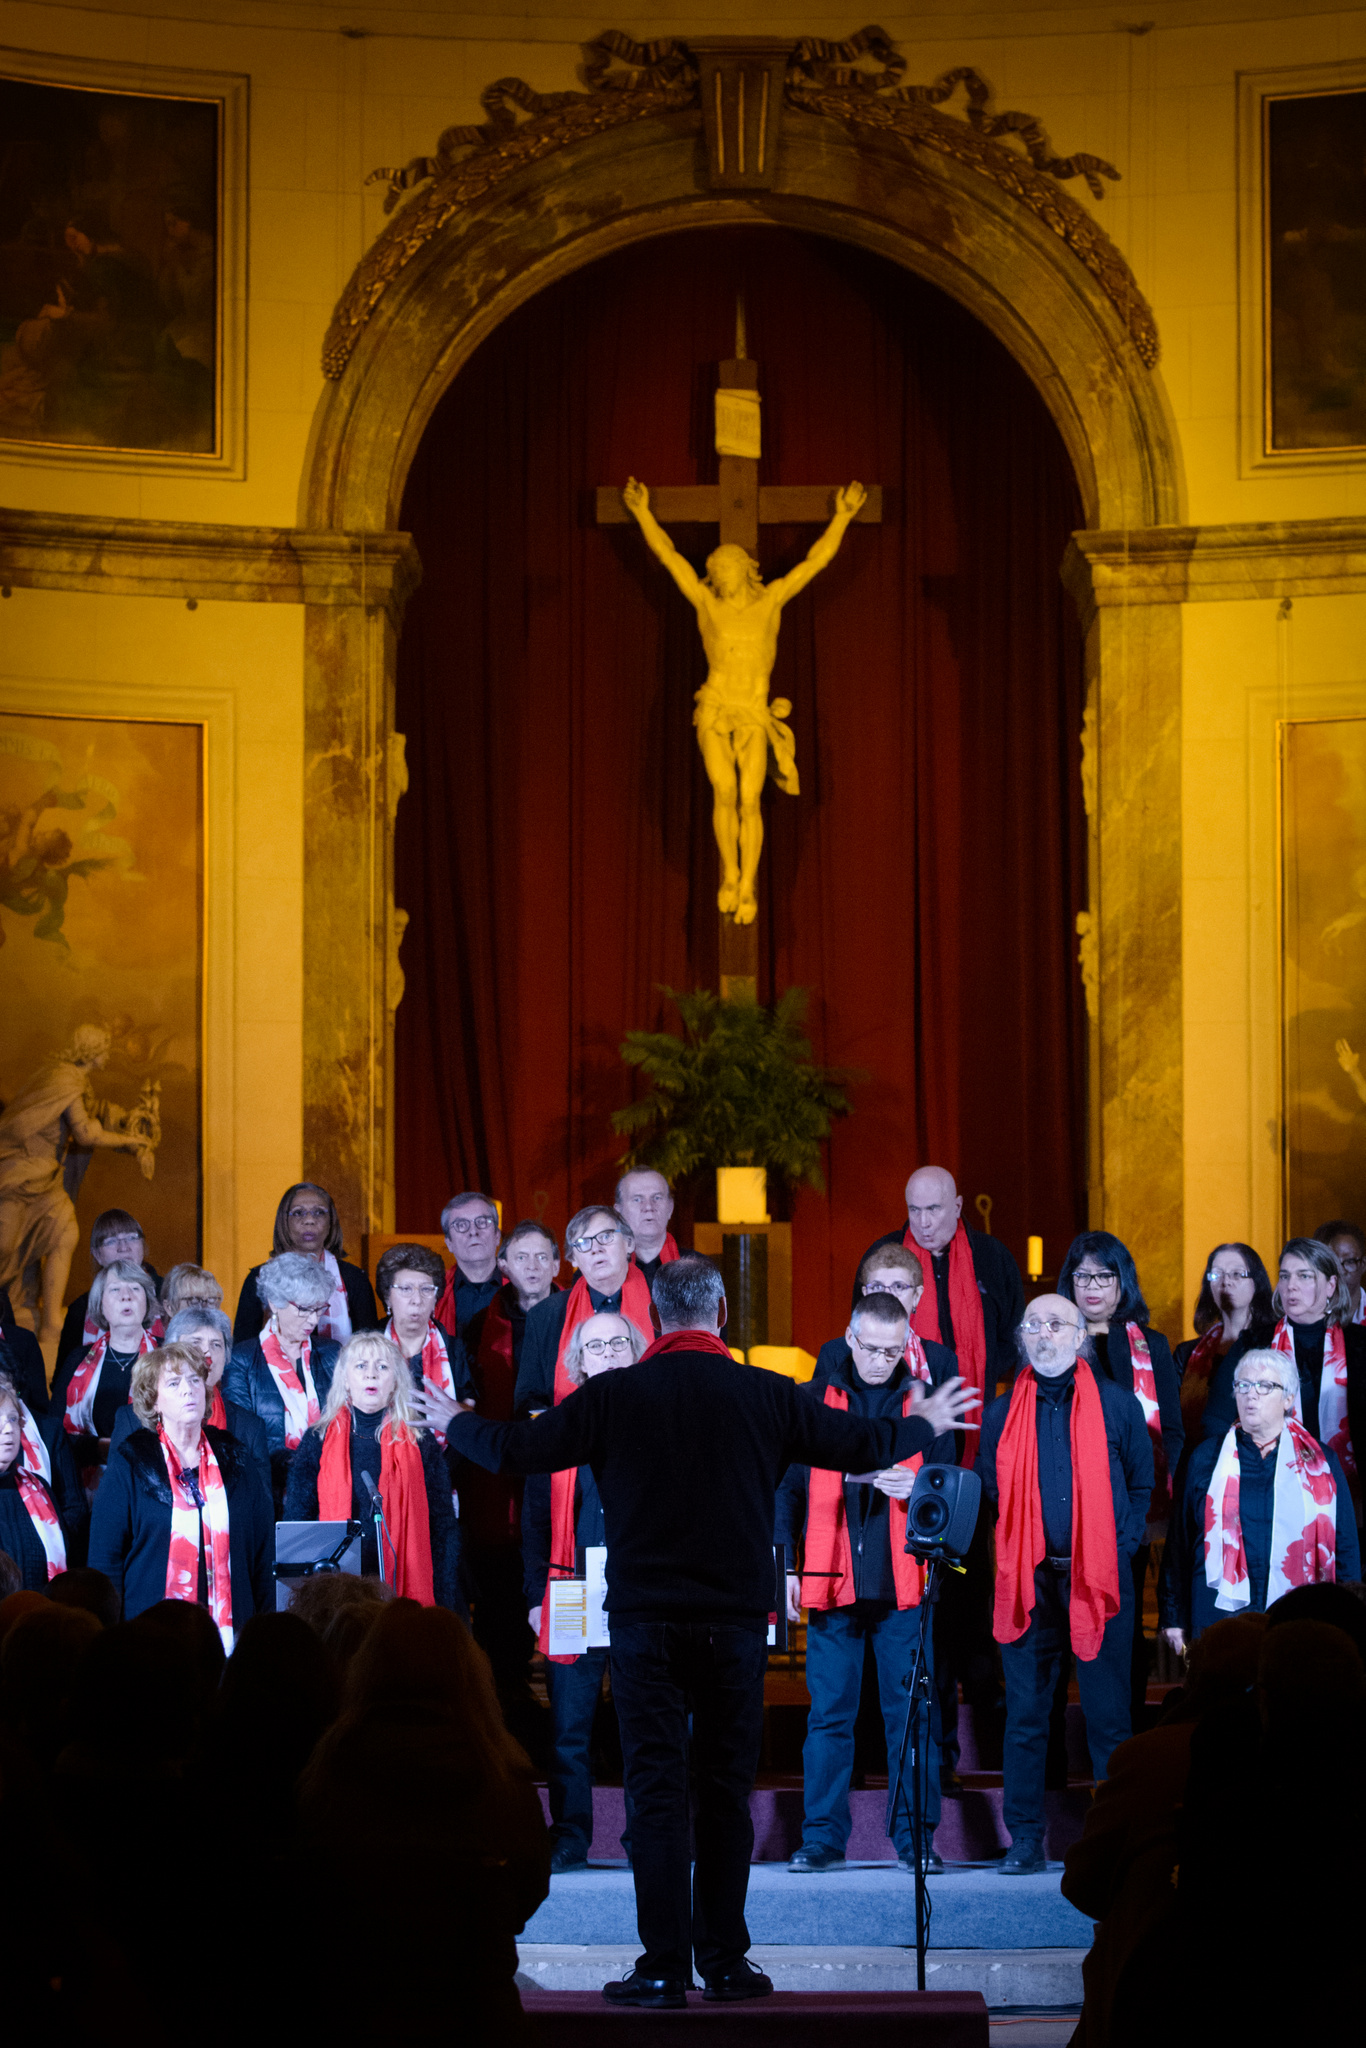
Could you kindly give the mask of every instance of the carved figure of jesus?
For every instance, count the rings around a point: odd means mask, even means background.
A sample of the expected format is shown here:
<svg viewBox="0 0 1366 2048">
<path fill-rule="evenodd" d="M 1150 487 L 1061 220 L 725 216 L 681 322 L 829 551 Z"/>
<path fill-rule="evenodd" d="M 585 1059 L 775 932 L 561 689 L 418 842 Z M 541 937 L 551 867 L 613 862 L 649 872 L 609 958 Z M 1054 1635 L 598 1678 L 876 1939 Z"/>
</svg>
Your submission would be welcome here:
<svg viewBox="0 0 1366 2048">
<path fill-rule="evenodd" d="M 680 554 L 650 512 L 648 489 L 632 477 L 621 494 L 650 548 L 696 611 L 708 668 L 707 678 L 695 697 L 694 727 L 714 794 L 713 826 L 723 868 L 717 907 L 740 924 L 752 923 L 757 915 L 756 880 L 764 835 L 760 799 L 772 746 L 778 786 L 794 796 L 799 790 L 794 737 L 785 720 L 792 707 L 787 699 L 768 697 L 783 607 L 834 558 L 849 524 L 866 500 L 864 486 L 854 481 L 836 493 L 834 517 L 800 564 L 785 576 L 765 585 L 751 556 L 739 545 L 724 543 L 708 557 L 705 581 Z"/>
</svg>

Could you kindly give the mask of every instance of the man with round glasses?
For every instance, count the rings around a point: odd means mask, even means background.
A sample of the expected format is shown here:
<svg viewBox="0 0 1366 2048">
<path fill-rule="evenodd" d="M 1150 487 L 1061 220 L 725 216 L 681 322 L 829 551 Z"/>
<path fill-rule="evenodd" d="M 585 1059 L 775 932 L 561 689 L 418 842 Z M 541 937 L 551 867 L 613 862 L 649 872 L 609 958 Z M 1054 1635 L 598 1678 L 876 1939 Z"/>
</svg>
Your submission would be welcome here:
<svg viewBox="0 0 1366 2048">
<path fill-rule="evenodd" d="M 583 1208 L 572 1218 L 566 1232 L 565 1253 L 578 1276 L 568 1292 L 552 1295 L 528 1316 L 516 1386 L 515 1414 L 521 1420 L 549 1408 L 571 1390 L 563 1369 L 566 1346 L 577 1324 L 597 1312 L 623 1312 L 649 1344 L 654 1334 L 650 1289 L 633 1260 L 634 1236 L 624 1217 L 614 1209 L 600 1205 Z"/>
<path fill-rule="evenodd" d="M 1296 1420 L 1299 1373 L 1293 1355 L 1270 1347 L 1244 1352 L 1232 1383 L 1238 1421 L 1220 1437 L 1206 1437 L 1190 1454 L 1181 1508 L 1171 1534 L 1163 1636 L 1178 1653 L 1217 1621 L 1232 1613 L 1261 1612 L 1294 1586 L 1360 1577 L 1359 1541 L 1350 1492 L 1340 1459 Z"/>
<path fill-rule="evenodd" d="M 1004 1875 L 1029 1875 L 1045 1870 L 1044 1821 L 1045 1766 L 1052 1701 L 1064 1662 L 1073 1653 L 1095 1779 L 1104 1780 L 1112 1750 L 1131 1735 L 1130 1672 L 1134 1601 L 1130 1559 L 1143 1540 L 1154 1479 L 1154 1453 L 1142 1409 L 1132 1394 L 1095 1370 L 1085 1324 L 1077 1305 L 1060 1295 L 1043 1295 L 1029 1304 L 1018 1332 L 1020 1367 L 1012 1390 L 986 1408 L 976 1471 L 997 1514 L 994 1634 L 1001 1647 L 1007 1714 L 1004 1747 L 1004 1819 L 1012 1841 L 1000 1867 Z"/>
<path fill-rule="evenodd" d="M 454 1262 L 435 1310 L 435 1320 L 452 1335 L 462 1335 L 470 1322 L 498 1293 L 503 1277 L 498 1270 L 499 1222 L 497 1206 L 490 1197 L 479 1191 L 468 1191 L 452 1196 L 441 1212 L 441 1230 Z"/>
<path fill-rule="evenodd" d="M 798 1874 L 843 1867 L 851 1826 L 849 1791 L 866 1646 L 873 1648 L 887 1743 L 889 1787 L 894 1780 L 906 1709 L 905 1682 L 915 1660 L 922 1622 L 923 1568 L 905 1550 L 907 1502 L 922 1462 L 956 1463 L 954 1435 L 940 1434 L 923 1454 L 884 1469 L 843 1475 L 802 1465 L 789 1466 L 778 1491 L 774 1538 L 794 1561 L 801 1541 L 805 1570 L 788 1575 L 788 1618 L 796 1621 L 801 1603 L 807 1606 L 806 1675 L 811 1704 L 803 1756 L 803 1839 L 788 1868 Z M 856 1418 L 898 1420 L 915 1412 L 929 1391 L 956 1376 L 954 1355 L 938 1344 L 923 1344 L 908 1331 L 908 1305 L 891 1291 L 867 1291 L 852 1311 L 843 1346 L 822 1383 L 813 1382 L 805 1396 Z M 924 1860 L 928 1872 L 943 1872 L 932 1838 L 940 1813 L 939 1755 L 932 1731 L 929 1745 Z M 913 1871 L 914 1846 L 908 1788 L 886 1820 L 902 1869 Z M 884 1256 L 909 1257 L 897 1247 Z"/>
</svg>

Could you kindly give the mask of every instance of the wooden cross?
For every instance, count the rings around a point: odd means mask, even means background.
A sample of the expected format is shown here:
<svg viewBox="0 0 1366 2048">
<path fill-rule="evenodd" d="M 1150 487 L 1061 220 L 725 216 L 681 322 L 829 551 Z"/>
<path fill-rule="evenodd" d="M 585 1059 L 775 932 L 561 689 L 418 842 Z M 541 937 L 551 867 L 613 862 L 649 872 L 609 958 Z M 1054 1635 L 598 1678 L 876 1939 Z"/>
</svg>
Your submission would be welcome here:
<svg viewBox="0 0 1366 2048">
<path fill-rule="evenodd" d="M 756 558 L 760 525 L 827 524 L 835 510 L 836 485 L 759 485 L 757 404 L 744 400 L 754 417 L 754 454 L 720 453 L 717 485 L 650 485 L 650 507 L 665 529 L 680 525 L 720 525 L 720 544 L 737 544 Z M 758 967 L 758 921 L 738 926 L 730 915 L 719 916 L 721 996 L 756 995 Z M 736 356 L 719 364 L 718 392 L 758 393 L 758 363 L 746 355 L 744 297 L 737 304 Z M 597 524 L 633 524 L 619 487 L 599 486 L 596 493 Z M 882 488 L 876 484 L 867 486 L 867 499 L 856 515 L 856 524 L 882 522 Z"/>
</svg>

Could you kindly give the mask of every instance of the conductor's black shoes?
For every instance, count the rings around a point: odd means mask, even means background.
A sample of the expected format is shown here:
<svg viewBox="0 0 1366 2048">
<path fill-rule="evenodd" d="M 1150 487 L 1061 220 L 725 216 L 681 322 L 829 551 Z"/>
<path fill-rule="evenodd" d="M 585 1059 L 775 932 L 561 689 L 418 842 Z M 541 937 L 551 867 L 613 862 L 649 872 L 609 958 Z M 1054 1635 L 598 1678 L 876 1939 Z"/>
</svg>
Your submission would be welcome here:
<svg viewBox="0 0 1366 2048">
<path fill-rule="evenodd" d="M 605 2001 L 614 2005 L 654 2008 L 686 2008 L 686 1987 L 683 1978 L 656 1978 L 644 1976 L 637 1966 L 622 1980 L 604 1985 L 602 1995 Z"/>
<path fill-rule="evenodd" d="M 550 1865 L 552 1874 L 587 1869 L 587 1853 L 581 1841 L 575 1837 L 562 1837 L 553 1844 Z"/>
<path fill-rule="evenodd" d="M 757 1998 L 772 1994 L 774 1987 L 770 1978 L 745 1958 L 731 1969 L 705 1979 L 703 1995 L 705 2000 L 731 2002 Z"/>
<path fill-rule="evenodd" d="M 944 1866 L 943 1859 L 932 1845 L 928 1845 L 922 1852 L 922 1868 L 926 1876 L 944 1874 Z M 914 1858 L 912 1853 L 899 1856 L 898 1861 L 899 1868 L 909 1873 L 914 1874 Z"/>
<path fill-rule="evenodd" d="M 999 1867 L 1001 1874 L 1014 1876 L 1039 1874 L 1046 1870 L 1047 1866 L 1041 1838 L 1022 1834 L 1007 1851 Z"/>
<path fill-rule="evenodd" d="M 845 1868 L 845 1858 L 842 1851 L 817 1845 L 802 1845 L 789 1860 L 788 1869 L 792 1873 L 806 1874 Z"/>
</svg>

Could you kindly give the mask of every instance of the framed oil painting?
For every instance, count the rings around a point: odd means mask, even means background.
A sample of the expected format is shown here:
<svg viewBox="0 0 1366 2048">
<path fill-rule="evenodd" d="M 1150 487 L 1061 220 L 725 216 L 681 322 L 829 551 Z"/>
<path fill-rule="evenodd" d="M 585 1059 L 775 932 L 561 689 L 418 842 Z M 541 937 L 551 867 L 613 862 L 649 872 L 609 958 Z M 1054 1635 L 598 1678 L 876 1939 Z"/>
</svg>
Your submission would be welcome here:
<svg viewBox="0 0 1366 2048">
<path fill-rule="evenodd" d="M 1288 722 L 1281 725 L 1281 892 L 1286 1233 L 1310 1234 L 1328 1219 L 1366 1219 L 1366 721 L 1366 716 Z"/>
<path fill-rule="evenodd" d="M 244 84 L 138 68 L 118 66 L 74 67 L 51 59 L 51 76 L 36 59 L 0 59 L 0 453 L 72 463 L 220 471 L 234 466 L 241 453 L 240 164 Z"/>
<path fill-rule="evenodd" d="M 1242 473 L 1366 466 L 1366 63 L 1244 75 L 1239 80 Z"/>
<path fill-rule="evenodd" d="M 0 1009 L 0 1277 L 20 1318 L 54 1344 L 63 1303 L 87 1286 L 90 1223 L 106 1207 L 127 1208 L 144 1224 L 148 1256 L 159 1269 L 199 1257 L 205 856 L 203 730 L 199 724 L 0 713 L 0 970 L 6 994 Z"/>
</svg>

